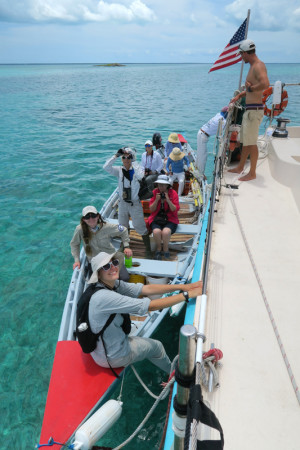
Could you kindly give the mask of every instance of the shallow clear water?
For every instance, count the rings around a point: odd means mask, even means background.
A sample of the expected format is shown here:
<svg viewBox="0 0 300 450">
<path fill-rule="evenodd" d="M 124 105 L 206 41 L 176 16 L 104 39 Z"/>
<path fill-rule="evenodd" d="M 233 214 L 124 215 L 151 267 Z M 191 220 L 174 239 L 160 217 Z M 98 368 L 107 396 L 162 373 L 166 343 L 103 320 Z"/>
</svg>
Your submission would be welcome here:
<svg viewBox="0 0 300 450">
<path fill-rule="evenodd" d="M 1 397 L 1 449 L 31 449 L 38 440 L 60 321 L 73 263 L 69 248 L 69 243 L 83 206 L 93 203 L 99 210 L 116 185 L 116 181 L 102 170 L 103 162 L 122 145 L 133 144 L 141 157 L 145 140 L 152 137 L 153 132 L 160 131 L 165 141 L 171 131 L 183 131 L 194 149 L 198 129 L 229 101 L 238 83 L 240 69 L 236 66 L 208 74 L 209 65 L 154 65 L 128 65 L 124 67 L 96 67 L 92 65 L 52 65 L 0 66 L 0 146 L 1 158 L 0 175 L 1 195 L 0 199 L 1 221 L 1 298 L 0 309 L 2 326 L 0 355 Z M 136 392 L 131 373 L 124 388 L 124 399 L 127 404 L 126 413 L 118 423 L 118 444 L 126 438 L 143 417 L 139 413 L 142 408 L 147 411 L 153 401 L 141 390 Z M 163 414 L 167 400 L 162 405 L 129 448 L 157 449 L 163 423 Z M 273 64 L 267 66 L 271 83 L 279 79 L 287 83 L 299 83 L 300 64 Z M 172 357 L 177 351 L 177 330 L 181 319 L 170 319 L 157 335 L 165 344 Z M 299 126 L 300 87 L 289 87 L 289 103 L 283 115 Z M 157 381 L 161 381 L 162 374 L 147 363 L 138 367 L 146 380 L 157 391 Z M 211 175 L 213 159 L 210 155 L 206 174 Z M 110 433 L 103 443 L 108 446 L 114 433 Z M 212 137 L 208 143 L 211 149 L 214 141 Z"/>
</svg>

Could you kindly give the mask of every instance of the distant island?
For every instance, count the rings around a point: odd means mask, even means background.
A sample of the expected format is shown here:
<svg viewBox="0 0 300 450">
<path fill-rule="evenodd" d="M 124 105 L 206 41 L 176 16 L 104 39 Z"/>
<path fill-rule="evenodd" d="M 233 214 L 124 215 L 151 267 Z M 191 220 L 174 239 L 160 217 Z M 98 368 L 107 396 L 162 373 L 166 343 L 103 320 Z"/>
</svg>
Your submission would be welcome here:
<svg viewBox="0 0 300 450">
<path fill-rule="evenodd" d="M 97 64 L 93 66 L 100 67 L 121 67 L 125 66 L 124 64 L 114 63 L 109 63 L 105 64 Z"/>
</svg>

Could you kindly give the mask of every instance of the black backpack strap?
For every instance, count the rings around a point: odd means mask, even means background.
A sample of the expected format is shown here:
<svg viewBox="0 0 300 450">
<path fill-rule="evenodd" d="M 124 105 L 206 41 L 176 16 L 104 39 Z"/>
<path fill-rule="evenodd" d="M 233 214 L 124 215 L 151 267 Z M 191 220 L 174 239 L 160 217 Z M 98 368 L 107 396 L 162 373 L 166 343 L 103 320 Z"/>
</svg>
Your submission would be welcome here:
<svg viewBox="0 0 300 450">
<path fill-rule="evenodd" d="M 111 314 L 108 319 L 104 326 L 97 335 L 101 338 L 105 353 L 107 361 L 111 370 L 116 377 L 119 378 L 119 376 L 111 366 L 108 357 L 106 347 L 103 336 L 104 331 L 105 331 L 114 319 L 116 315 L 115 313 L 113 314 Z"/>
</svg>

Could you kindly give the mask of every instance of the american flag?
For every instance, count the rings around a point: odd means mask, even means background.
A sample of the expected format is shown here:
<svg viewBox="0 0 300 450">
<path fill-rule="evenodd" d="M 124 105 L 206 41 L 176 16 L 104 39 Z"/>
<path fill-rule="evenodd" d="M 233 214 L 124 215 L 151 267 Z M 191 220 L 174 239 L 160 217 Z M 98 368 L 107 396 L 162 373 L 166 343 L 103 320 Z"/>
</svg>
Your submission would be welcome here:
<svg viewBox="0 0 300 450">
<path fill-rule="evenodd" d="M 237 55 L 239 44 L 245 39 L 247 20 L 246 18 L 245 20 L 236 32 L 216 61 L 212 67 L 209 72 L 224 68 L 237 63 L 242 59 L 240 55 Z"/>
</svg>

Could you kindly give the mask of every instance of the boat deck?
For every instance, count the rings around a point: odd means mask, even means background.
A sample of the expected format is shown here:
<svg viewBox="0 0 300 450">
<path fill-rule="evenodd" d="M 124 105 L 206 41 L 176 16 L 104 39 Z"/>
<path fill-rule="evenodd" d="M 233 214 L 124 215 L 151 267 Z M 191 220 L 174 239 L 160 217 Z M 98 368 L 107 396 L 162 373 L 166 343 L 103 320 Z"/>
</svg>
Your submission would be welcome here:
<svg viewBox="0 0 300 450">
<path fill-rule="evenodd" d="M 265 450 L 299 449 L 300 407 L 259 286 L 240 229 L 232 202 L 232 196 L 265 294 L 265 298 L 273 317 L 296 383 L 300 384 L 300 336 L 299 329 L 300 305 L 300 205 L 297 201 L 300 190 L 300 138 L 284 143 L 274 138 L 269 157 L 258 161 L 257 179 L 249 182 L 238 182 L 237 175 L 225 172 L 223 182 L 239 184 L 239 189 L 230 191 L 223 186 L 215 217 L 208 287 L 207 348 L 213 343 L 225 353 L 220 371 L 220 389 L 211 394 L 206 395 L 224 430 L 226 449 Z"/>
</svg>

